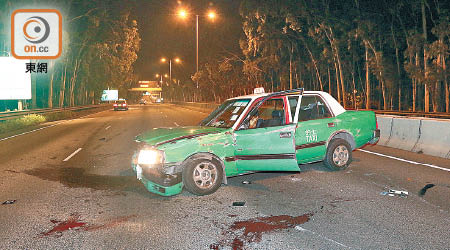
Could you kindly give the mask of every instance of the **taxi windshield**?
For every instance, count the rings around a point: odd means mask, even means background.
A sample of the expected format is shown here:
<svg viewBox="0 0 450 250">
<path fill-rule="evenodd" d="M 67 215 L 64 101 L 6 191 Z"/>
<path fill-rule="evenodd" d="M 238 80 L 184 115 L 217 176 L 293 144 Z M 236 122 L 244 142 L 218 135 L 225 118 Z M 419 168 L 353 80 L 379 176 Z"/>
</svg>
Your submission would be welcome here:
<svg viewBox="0 0 450 250">
<path fill-rule="evenodd" d="M 225 128 L 231 128 L 250 102 L 251 99 L 235 99 L 226 101 L 215 110 L 206 118 L 200 123 L 201 126 L 205 126 Z"/>
</svg>

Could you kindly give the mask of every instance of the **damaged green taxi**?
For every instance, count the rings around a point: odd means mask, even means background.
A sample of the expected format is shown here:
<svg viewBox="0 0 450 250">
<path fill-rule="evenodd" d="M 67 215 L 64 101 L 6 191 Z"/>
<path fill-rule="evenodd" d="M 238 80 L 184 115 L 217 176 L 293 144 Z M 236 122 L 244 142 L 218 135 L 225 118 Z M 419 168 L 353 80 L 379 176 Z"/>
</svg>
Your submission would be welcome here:
<svg viewBox="0 0 450 250">
<path fill-rule="evenodd" d="M 374 112 L 368 111 L 347 111 L 328 93 L 317 91 L 303 91 L 303 88 L 273 93 L 260 93 L 228 99 L 201 122 L 199 126 L 166 128 L 155 128 L 136 137 L 136 141 L 140 144 L 132 159 L 132 167 L 137 177 L 150 192 L 165 196 L 177 195 L 184 188 L 195 195 L 206 195 L 215 192 L 229 177 L 253 171 L 301 171 L 301 164 L 323 161 L 326 166 L 334 170 L 346 169 L 352 161 L 352 151 L 368 144 L 377 144 L 380 135 Z"/>
</svg>

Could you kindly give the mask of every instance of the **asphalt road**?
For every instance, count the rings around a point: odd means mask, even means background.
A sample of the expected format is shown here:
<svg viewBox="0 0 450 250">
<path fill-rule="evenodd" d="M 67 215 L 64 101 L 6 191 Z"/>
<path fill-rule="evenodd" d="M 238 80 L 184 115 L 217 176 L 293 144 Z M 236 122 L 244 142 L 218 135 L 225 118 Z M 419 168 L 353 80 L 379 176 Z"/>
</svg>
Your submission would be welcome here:
<svg viewBox="0 0 450 250">
<path fill-rule="evenodd" d="M 364 149 L 381 155 L 355 150 L 353 164 L 346 171 L 330 172 L 320 163 L 300 166 L 305 172 L 273 173 L 259 173 L 230 178 L 227 186 L 223 185 L 217 192 L 209 196 L 197 197 L 185 191 L 179 195 L 167 198 L 149 193 L 135 177 L 130 167 L 130 160 L 136 145 L 133 138 L 138 134 L 153 127 L 195 125 L 207 114 L 167 104 L 160 105 L 131 106 L 129 111 L 116 112 L 109 110 L 80 119 L 46 124 L 54 126 L 8 139 L 0 139 L 0 203 L 10 200 L 16 200 L 11 204 L 0 205 L 0 249 L 261 249 L 450 249 L 450 160 L 378 146 Z M 404 190 L 410 193 L 405 197 L 381 195 L 389 189 Z M 235 201 L 245 202 L 245 206 L 232 206 Z M 428 184 L 430 188 L 424 194 L 419 192 Z"/>
</svg>

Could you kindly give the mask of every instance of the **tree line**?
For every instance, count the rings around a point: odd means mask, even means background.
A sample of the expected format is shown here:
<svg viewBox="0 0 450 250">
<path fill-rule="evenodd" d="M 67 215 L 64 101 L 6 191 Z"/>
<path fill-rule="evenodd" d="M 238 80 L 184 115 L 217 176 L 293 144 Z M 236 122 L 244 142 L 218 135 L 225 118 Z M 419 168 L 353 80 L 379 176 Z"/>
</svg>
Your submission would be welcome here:
<svg viewBox="0 0 450 250">
<path fill-rule="evenodd" d="M 61 107 L 91 104 L 99 101 L 103 90 L 108 88 L 115 89 L 125 95 L 133 83 L 137 81 L 137 77 L 132 66 L 137 58 L 137 53 L 140 48 L 140 37 L 136 21 L 131 16 L 131 5 L 125 2 L 110 0 L 76 0 L 60 2 L 55 0 L 41 1 L 6 0 L 0 3 L 3 12 L 11 13 L 15 9 L 33 6 L 39 9 L 45 7 L 58 9 L 62 13 L 63 21 L 63 48 L 61 57 L 54 60 L 31 60 L 36 63 L 47 63 L 48 69 L 46 74 L 32 73 L 32 93 L 33 99 L 29 103 L 32 108 L 41 107 Z"/>
<path fill-rule="evenodd" d="M 291 0 L 243 0 L 240 7 L 240 13 L 242 20 L 243 37 L 240 41 L 241 53 L 227 53 L 219 59 L 209 59 L 191 79 L 200 84 L 199 90 L 190 84 L 184 87 L 186 92 L 199 93 L 203 101 L 221 101 L 232 96 L 251 93 L 254 87 L 264 87 L 267 92 L 302 87 L 308 90 L 319 90 L 328 92 L 347 108 L 356 108 L 445 112 L 450 112 L 450 91 L 448 66 L 450 25 L 449 20 L 449 2 L 438 0 L 396 0 L 372 1 L 350 0 L 335 1 Z"/>
</svg>

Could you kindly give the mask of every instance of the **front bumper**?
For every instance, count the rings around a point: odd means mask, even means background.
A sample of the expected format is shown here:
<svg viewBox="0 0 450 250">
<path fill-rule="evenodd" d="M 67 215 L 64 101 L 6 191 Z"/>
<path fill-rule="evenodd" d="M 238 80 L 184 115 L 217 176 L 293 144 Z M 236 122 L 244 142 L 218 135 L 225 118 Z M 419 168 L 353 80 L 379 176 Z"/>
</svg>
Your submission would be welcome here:
<svg viewBox="0 0 450 250">
<path fill-rule="evenodd" d="M 142 169 L 141 181 L 149 192 L 155 193 L 164 196 L 172 196 L 181 193 L 183 186 L 181 173 L 171 174 L 165 174 L 162 170 L 164 166 L 163 164 L 156 165 L 152 166 L 146 165 L 140 165 L 133 163 L 132 168 L 134 172 L 137 172 L 137 167 L 141 167 Z"/>
</svg>

